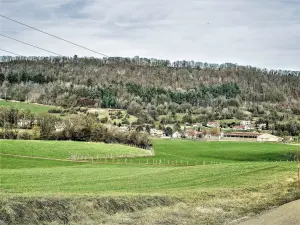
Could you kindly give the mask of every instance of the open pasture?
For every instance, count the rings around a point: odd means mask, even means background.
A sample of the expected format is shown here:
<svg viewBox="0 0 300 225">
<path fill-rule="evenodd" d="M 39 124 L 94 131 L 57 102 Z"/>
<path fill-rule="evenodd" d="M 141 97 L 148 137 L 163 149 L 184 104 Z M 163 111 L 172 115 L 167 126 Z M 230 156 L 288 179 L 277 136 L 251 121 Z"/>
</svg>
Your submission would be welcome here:
<svg viewBox="0 0 300 225">
<path fill-rule="evenodd" d="M 124 217 L 128 224 L 167 224 L 205 224 L 223 224 L 247 216 L 256 214 L 275 206 L 300 198 L 297 188 L 297 167 L 293 159 L 297 146 L 267 143 L 208 142 L 160 140 L 154 140 L 154 148 L 157 155 L 143 158 L 133 158 L 133 162 L 115 161 L 100 162 L 96 160 L 83 162 L 73 161 L 65 161 L 71 152 L 77 152 L 81 154 L 94 155 L 111 152 L 138 151 L 146 151 L 118 145 L 109 145 L 101 143 L 91 143 L 43 141 L 1 141 L 1 152 L 24 156 L 14 156 L 0 155 L 0 196 L 5 200 L 1 203 L 4 207 L 0 214 L 7 221 L 13 221 L 17 224 L 37 224 L 47 221 L 46 217 L 41 219 L 40 214 L 46 215 L 62 224 L 66 217 L 75 224 L 82 224 L 88 221 L 92 224 L 124 224 Z M 171 164 L 162 164 L 156 163 L 162 159 L 173 161 L 188 160 L 190 165 L 175 166 Z M 17 217 L 13 213 L 21 204 L 24 215 L 30 214 L 30 217 Z M 30 202 L 35 202 L 39 205 L 45 205 L 46 209 L 31 207 Z M 193 165 L 193 161 L 204 162 L 212 161 L 213 163 Z M 51 217 L 57 215 L 62 212 L 68 215 Z M 147 159 L 157 162 L 146 164 Z M 77 215 L 82 215 L 79 220 Z M 49 208 L 49 204 L 54 205 Z"/>
<path fill-rule="evenodd" d="M 49 109 L 53 108 L 55 107 L 49 106 L 36 104 L 32 103 L 18 102 L 12 101 L 8 101 L 0 100 L 0 107 L 9 107 L 18 109 L 29 110 L 34 113 L 38 113 L 36 114 L 43 113 L 47 113 Z"/>
</svg>

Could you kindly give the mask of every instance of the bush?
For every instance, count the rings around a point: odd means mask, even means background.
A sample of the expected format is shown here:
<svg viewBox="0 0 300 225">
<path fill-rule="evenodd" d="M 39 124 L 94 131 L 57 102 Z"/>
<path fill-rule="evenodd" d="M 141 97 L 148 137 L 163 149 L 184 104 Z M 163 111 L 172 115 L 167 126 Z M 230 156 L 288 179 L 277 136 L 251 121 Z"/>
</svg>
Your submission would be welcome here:
<svg viewBox="0 0 300 225">
<path fill-rule="evenodd" d="M 79 111 L 83 113 L 86 113 L 88 110 L 88 108 L 86 107 L 80 107 Z"/>
<path fill-rule="evenodd" d="M 28 132 L 22 132 L 24 133 L 19 133 L 18 135 L 18 139 L 23 140 L 32 140 L 33 139 L 33 135 Z"/>
<path fill-rule="evenodd" d="M 62 113 L 63 110 L 59 108 L 51 108 L 53 109 L 49 109 L 48 112 L 49 113 L 57 114 Z"/>
<path fill-rule="evenodd" d="M 106 117 L 102 118 L 100 120 L 101 123 L 107 123 L 108 122 L 108 118 Z"/>
<path fill-rule="evenodd" d="M 0 131 L 0 138 L 3 139 L 18 139 L 18 131 L 12 130 L 7 130 L 5 131 Z"/>
</svg>

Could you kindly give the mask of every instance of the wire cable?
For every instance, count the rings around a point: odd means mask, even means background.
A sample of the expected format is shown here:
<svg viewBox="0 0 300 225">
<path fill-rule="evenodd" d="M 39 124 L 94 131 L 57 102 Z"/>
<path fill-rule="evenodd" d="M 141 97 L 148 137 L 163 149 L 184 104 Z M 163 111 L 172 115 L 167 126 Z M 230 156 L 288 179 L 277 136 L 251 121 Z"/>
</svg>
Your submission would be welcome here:
<svg viewBox="0 0 300 225">
<path fill-rule="evenodd" d="M 12 54 L 17 56 L 21 56 L 21 55 L 14 53 L 10 51 L 5 50 L 0 48 L 0 52 L 1 51 Z"/>
<path fill-rule="evenodd" d="M 60 40 L 76 46 L 81 48 L 92 52 L 98 54 L 102 56 L 109 57 L 109 56 L 93 50 L 89 48 L 83 46 L 67 40 L 57 36 L 41 30 L 37 28 L 31 26 L 18 21 L 8 17 L 0 14 L 0 18 L 1 17 L 14 22 L 27 27 L 42 33 L 50 36 Z"/>
<path fill-rule="evenodd" d="M 59 56 L 63 57 L 63 55 L 61 55 L 52 51 L 46 50 L 48 49 L 41 48 L 37 46 L 27 43 L 11 37 L 4 35 L 0 33 L 0 36 L 2 36 L 9 39 L 13 40 L 17 42 L 19 42 L 26 45 L 36 48 L 40 50 L 42 50 L 49 53 Z"/>
</svg>

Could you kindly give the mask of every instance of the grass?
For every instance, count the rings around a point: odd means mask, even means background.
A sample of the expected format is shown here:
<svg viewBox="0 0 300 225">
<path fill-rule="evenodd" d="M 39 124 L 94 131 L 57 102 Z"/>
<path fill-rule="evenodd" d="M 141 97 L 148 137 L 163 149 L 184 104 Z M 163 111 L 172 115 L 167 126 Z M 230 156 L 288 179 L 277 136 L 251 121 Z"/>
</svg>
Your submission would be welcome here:
<svg viewBox="0 0 300 225">
<path fill-rule="evenodd" d="M 49 109 L 53 108 L 55 108 L 51 106 L 41 105 L 30 103 L 20 102 L 6 101 L 0 100 L 0 107 L 12 107 L 14 108 L 27 110 L 28 109 L 32 112 L 37 114 L 42 113 L 47 113 Z"/>
<path fill-rule="evenodd" d="M 67 219 L 72 224 L 225 224 L 242 217 L 254 215 L 260 212 L 299 198 L 296 179 L 297 175 L 296 163 L 287 160 L 291 160 L 295 154 L 296 146 L 270 143 L 203 142 L 175 140 L 154 140 L 154 147 L 156 154 L 152 159 L 157 161 L 165 159 L 172 161 L 187 160 L 191 162 L 211 161 L 216 164 L 211 164 L 192 166 L 155 165 L 145 164 L 145 158 L 135 158 L 132 164 L 109 162 L 104 164 L 97 162 L 92 163 L 66 162 L 44 159 L 37 159 L 14 157 L 0 155 L 0 194 L 1 204 L 0 218 L 5 218 L 5 222 L 13 224 L 41 224 L 56 221 L 59 225 Z M 71 151 L 80 153 L 97 154 L 118 149 L 117 145 L 109 145 L 98 143 L 84 143 L 45 141 L 0 141 L 1 151 L 17 154 L 66 159 Z"/>
<path fill-rule="evenodd" d="M 40 159 L 27 158 L 8 156 L 4 155 L 0 155 L 0 169 L 14 169 L 33 168 L 40 168 L 57 167 L 62 166 L 60 167 L 74 166 L 82 164 L 82 163 L 67 162 L 63 161 L 50 160 Z"/>
<path fill-rule="evenodd" d="M 292 176 L 295 169 L 295 164 L 284 162 L 286 163 L 265 163 L 255 164 L 251 163 L 239 164 L 231 164 L 200 166 L 182 168 L 180 167 L 156 167 L 132 165 L 131 166 L 119 165 L 103 165 L 100 167 L 97 165 L 85 165 L 74 167 L 35 168 L 25 169 L 10 169 L 2 171 L 1 176 L 1 188 L 4 192 L 21 193 L 27 194 L 32 193 L 36 194 L 49 193 L 83 194 L 87 193 L 102 194 L 132 193 L 173 194 L 174 196 L 179 192 L 210 189 L 253 187 L 267 182 L 274 179 L 279 176 Z"/>
<path fill-rule="evenodd" d="M 112 120 L 109 115 L 109 109 L 99 109 L 98 112 L 99 113 L 99 117 L 100 119 L 106 117 L 108 118 L 111 123 L 117 122 L 115 123 L 121 123 L 122 121 L 123 120 L 119 119 Z M 137 121 L 137 117 L 132 115 L 129 115 L 129 119 L 128 120 L 130 123 L 135 122 Z M 123 116 L 124 118 L 127 113 L 125 110 L 121 110 Z"/>
<path fill-rule="evenodd" d="M 156 156 L 151 159 L 154 160 L 159 160 L 164 162 L 168 161 L 172 162 L 177 161 L 177 163 L 181 162 L 186 163 L 187 160 L 191 164 L 199 164 L 208 163 L 249 162 L 279 161 L 295 160 L 294 159 L 297 146 L 286 145 L 277 143 L 239 142 L 206 142 L 183 140 L 171 140 L 153 139 Z M 135 159 L 144 162 L 148 159 Z"/>
<path fill-rule="evenodd" d="M 115 144 L 94 143 L 63 141 L 41 141 L 11 140 L 0 140 L 1 150 L 0 148 L 0 153 L 27 156 L 39 157 L 59 159 L 69 159 L 73 155 L 88 157 L 88 156 L 96 158 L 97 157 L 107 157 L 111 156 L 115 157 L 130 156 L 144 156 L 151 155 L 150 151 L 128 146 Z"/>
</svg>

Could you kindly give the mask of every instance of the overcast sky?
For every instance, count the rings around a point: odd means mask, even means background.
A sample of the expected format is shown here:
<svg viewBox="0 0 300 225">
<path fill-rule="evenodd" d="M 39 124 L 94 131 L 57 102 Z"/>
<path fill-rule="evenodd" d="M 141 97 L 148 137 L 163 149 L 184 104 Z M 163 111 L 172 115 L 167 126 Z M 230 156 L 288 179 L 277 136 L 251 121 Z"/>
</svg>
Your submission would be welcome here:
<svg viewBox="0 0 300 225">
<path fill-rule="evenodd" d="M 143 0 L 40 0 L 0 0 L 0 14 L 7 16 L 110 56 L 134 56 L 149 57 L 173 60 L 190 60 L 214 63 L 220 63 L 229 62 L 266 68 L 300 70 L 300 0 Z M 27 42 L 63 55 L 98 56 L 90 52 L 55 39 L 0 17 L 0 33 Z M 50 55 L 40 50 L 0 37 L 0 48 L 5 49 L 23 55 Z M 0 56 L 9 54 L 0 51 Z"/>
</svg>

